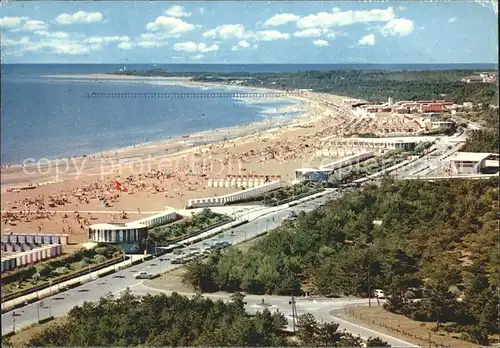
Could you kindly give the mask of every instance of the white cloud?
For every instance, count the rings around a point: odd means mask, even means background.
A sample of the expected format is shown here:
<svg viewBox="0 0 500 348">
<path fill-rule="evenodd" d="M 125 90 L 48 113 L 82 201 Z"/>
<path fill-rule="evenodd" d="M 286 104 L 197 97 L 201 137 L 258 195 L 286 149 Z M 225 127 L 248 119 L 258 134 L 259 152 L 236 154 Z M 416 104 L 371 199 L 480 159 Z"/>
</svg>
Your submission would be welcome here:
<svg viewBox="0 0 500 348">
<path fill-rule="evenodd" d="M 247 41 L 243 40 L 241 41 L 236 45 L 232 47 L 232 51 L 236 51 L 242 48 L 248 48 L 250 45 Z"/>
<path fill-rule="evenodd" d="M 244 41 L 240 41 L 238 44 L 239 47 L 246 48 L 250 46 L 250 44 L 246 41 L 242 40 Z"/>
<path fill-rule="evenodd" d="M 332 12 L 337 13 L 335 12 L 339 12 L 342 10 L 340 8 L 336 7 L 335 6 L 332 10 Z"/>
<path fill-rule="evenodd" d="M 361 38 L 358 42 L 359 45 L 371 45 L 371 46 L 375 44 L 375 38 L 374 34 L 369 34 Z"/>
<path fill-rule="evenodd" d="M 116 46 L 119 48 L 125 50 L 129 50 L 133 48 L 133 44 L 129 42 L 121 42 Z"/>
<path fill-rule="evenodd" d="M 137 44 L 137 46 L 144 48 L 156 48 L 165 46 L 169 43 L 165 42 L 157 41 L 151 41 L 145 40 L 147 41 L 139 41 Z"/>
<path fill-rule="evenodd" d="M 193 60 L 199 60 L 204 58 L 204 55 L 200 54 L 199 55 L 191 56 L 190 59 Z"/>
<path fill-rule="evenodd" d="M 50 32 L 43 30 L 39 30 L 41 31 L 35 31 L 34 33 L 37 35 L 50 38 L 57 39 L 66 39 L 70 37 L 70 33 L 69 35 L 68 33 L 59 31 L 55 32 Z"/>
<path fill-rule="evenodd" d="M 335 38 L 339 36 L 343 36 L 347 35 L 340 32 L 330 32 L 325 36 L 328 38 Z"/>
<path fill-rule="evenodd" d="M 302 38 L 316 38 L 321 36 L 327 33 L 329 29 L 323 28 L 311 28 L 296 32 L 292 35 L 295 37 Z"/>
<path fill-rule="evenodd" d="M 173 17 L 187 17 L 191 16 L 191 13 L 190 12 L 186 12 L 183 6 L 178 5 L 174 5 L 165 11 L 165 15 L 166 14 Z"/>
<path fill-rule="evenodd" d="M 162 47 L 167 45 L 166 39 L 171 38 L 173 35 L 167 33 L 159 32 L 155 32 L 153 33 L 144 33 L 140 35 L 137 39 L 137 43 L 133 46 L 137 46 L 145 48 Z"/>
<path fill-rule="evenodd" d="M 219 50 L 219 46 L 215 44 L 208 46 L 204 43 L 184 42 L 180 43 L 178 43 L 174 44 L 174 50 L 177 51 L 181 51 L 191 53 L 199 52 L 204 53 L 215 51 Z"/>
<path fill-rule="evenodd" d="M 328 41 L 324 40 L 314 40 L 313 43 L 315 46 L 320 47 L 324 47 L 329 46 L 329 45 Z"/>
<path fill-rule="evenodd" d="M 265 27 L 266 26 L 277 26 L 292 22 L 297 22 L 300 18 L 301 17 L 290 13 L 283 13 L 281 14 L 277 14 L 273 16 L 264 22 Z"/>
<path fill-rule="evenodd" d="M 410 20 L 403 18 L 399 18 L 391 20 L 382 27 L 381 32 L 384 36 L 404 36 L 408 35 L 412 33 L 414 29 L 414 23 Z"/>
<path fill-rule="evenodd" d="M 113 42 L 121 41 L 122 42 L 129 42 L 130 40 L 131 39 L 127 36 L 94 36 L 83 40 L 83 43 L 96 44 L 105 44 Z"/>
<path fill-rule="evenodd" d="M 448 21 L 449 23 L 453 23 L 453 22 L 457 21 L 457 18 L 453 17 L 449 18 Z"/>
<path fill-rule="evenodd" d="M 4 46 L 23 46 L 28 44 L 31 42 L 29 37 L 25 36 L 20 39 L 21 40 L 14 40 L 6 38 L 5 39 L 2 35 L 1 40 L 1 45 Z"/>
<path fill-rule="evenodd" d="M 157 34 L 159 33 L 143 33 L 145 34 L 141 34 L 139 37 L 140 40 L 160 40 L 165 39 L 169 36 L 161 35 Z"/>
<path fill-rule="evenodd" d="M 22 21 L 26 18 L 23 17 L 2 17 L 4 18 L 0 18 L 0 26 L 1 30 L 10 29 L 15 28 L 20 26 Z"/>
<path fill-rule="evenodd" d="M 234 39 L 240 39 L 244 38 L 246 31 L 244 25 L 239 24 L 229 25 L 221 25 L 215 28 L 210 30 L 203 33 L 202 36 L 206 38 Z"/>
<path fill-rule="evenodd" d="M 258 41 L 271 41 L 283 39 L 289 39 L 290 35 L 286 33 L 282 33 L 276 30 L 252 31 L 247 31 L 243 25 L 239 24 L 222 25 L 210 30 L 203 33 L 203 37 L 207 38 L 227 40 L 228 39 L 242 39 Z"/>
<path fill-rule="evenodd" d="M 199 13 L 203 15 L 205 11 L 203 7 L 201 7 L 197 10 L 199 10 Z"/>
<path fill-rule="evenodd" d="M 57 24 L 63 25 L 67 25 L 81 23 L 87 24 L 101 22 L 103 18 L 102 14 L 99 12 L 89 12 L 79 11 L 72 14 L 68 14 L 64 13 L 57 16 L 55 20 Z"/>
<path fill-rule="evenodd" d="M 101 45 L 97 44 L 86 45 L 78 42 L 72 41 L 48 40 L 50 41 L 45 41 L 33 43 L 30 43 L 24 46 L 23 51 L 32 52 L 37 52 L 44 51 L 55 54 L 68 55 L 78 55 L 85 54 L 100 50 L 102 47 Z"/>
<path fill-rule="evenodd" d="M 262 41 L 272 41 L 284 39 L 286 40 L 290 38 L 290 35 L 287 33 L 282 33 L 276 30 L 267 30 L 265 31 L 259 31 L 255 32 L 255 40 Z"/>
<path fill-rule="evenodd" d="M 398 11 L 402 11 L 406 10 L 406 7 L 404 6 L 398 6 L 397 9 Z"/>
<path fill-rule="evenodd" d="M 22 26 L 22 27 L 14 29 L 12 29 L 13 32 L 26 31 L 42 31 L 47 29 L 47 25 L 44 21 L 36 20 L 26 20 Z"/>
<path fill-rule="evenodd" d="M 180 34 L 190 31 L 195 29 L 195 25 L 184 21 L 182 19 L 171 17 L 160 16 L 156 18 L 154 22 L 151 22 L 146 25 L 146 30 L 155 32 L 158 31 L 162 31 L 174 36 Z"/>
<path fill-rule="evenodd" d="M 63 55 L 81 55 L 101 50 L 107 45 L 114 42 L 119 43 L 118 47 L 125 49 L 132 47 L 129 36 L 101 36 L 83 37 L 77 34 L 71 35 L 65 32 L 51 32 L 44 30 L 39 30 L 34 32 L 35 35 L 30 38 L 26 36 L 19 40 L 2 39 L 2 45 L 11 46 L 15 46 L 20 49 L 15 54 L 22 55 L 27 52 L 36 52 Z"/>
<path fill-rule="evenodd" d="M 324 12 L 313 14 L 300 18 L 297 22 L 297 26 L 300 28 L 327 28 L 332 27 L 345 26 L 357 23 L 383 22 L 387 22 L 395 18 L 395 14 L 393 6 L 386 9 L 377 9 L 357 11 L 341 11 L 332 13 Z"/>
</svg>

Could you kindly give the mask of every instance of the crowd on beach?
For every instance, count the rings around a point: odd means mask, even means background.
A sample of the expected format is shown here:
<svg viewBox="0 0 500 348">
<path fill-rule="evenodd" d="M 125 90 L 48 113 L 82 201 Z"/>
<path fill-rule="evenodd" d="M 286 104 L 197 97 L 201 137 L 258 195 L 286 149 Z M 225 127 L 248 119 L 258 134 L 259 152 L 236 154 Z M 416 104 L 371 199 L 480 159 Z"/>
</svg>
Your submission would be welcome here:
<svg viewBox="0 0 500 348">
<path fill-rule="evenodd" d="M 227 174 L 264 175 L 281 175 L 281 163 L 300 159 L 311 155 L 323 145 L 317 140 L 326 135 L 331 135 L 332 130 L 349 120 L 348 111 L 336 113 L 330 112 L 326 113 L 313 131 L 300 135 L 287 137 L 271 132 L 267 132 L 250 135 L 250 139 L 224 139 L 200 146 L 187 154 L 179 154 L 174 165 L 167 168 L 161 168 L 159 163 L 153 163 L 153 168 L 141 172 L 138 163 L 128 163 L 105 178 L 95 178 L 96 182 L 76 185 L 72 188 L 61 189 L 58 193 L 46 196 L 39 195 L 10 203 L 10 212 L 4 214 L 3 225 L 14 224 L 18 221 L 49 220 L 63 219 L 56 223 L 59 230 L 53 232 L 74 233 L 72 226 L 82 231 L 95 219 L 91 214 L 83 218 L 77 210 L 86 210 L 84 206 L 95 207 L 96 202 L 105 207 L 111 207 L 126 195 L 132 195 L 139 192 L 146 192 L 148 200 L 152 194 L 161 194 L 168 198 L 184 199 L 185 194 L 189 191 L 197 191 L 202 196 L 204 190 L 208 188 L 208 178 L 224 178 Z M 72 217 L 54 212 L 63 207 L 70 207 L 75 210 Z M 272 167 L 280 172 L 272 173 L 266 164 L 271 162 L 278 164 Z M 112 219 L 119 219 L 125 214 L 119 214 Z M 133 174 L 129 174 L 124 167 L 128 167 Z M 38 231 L 42 229 L 43 223 L 38 225 Z M 24 211 L 14 211 L 20 208 Z M 139 214 L 141 209 L 137 208 Z"/>
</svg>

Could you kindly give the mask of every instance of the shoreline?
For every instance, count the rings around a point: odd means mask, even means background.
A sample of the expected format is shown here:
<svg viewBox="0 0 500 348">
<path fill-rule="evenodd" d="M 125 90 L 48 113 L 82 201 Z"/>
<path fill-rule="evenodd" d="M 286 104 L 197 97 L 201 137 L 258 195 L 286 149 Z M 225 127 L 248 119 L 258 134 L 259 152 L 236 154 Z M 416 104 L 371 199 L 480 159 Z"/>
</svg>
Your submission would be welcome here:
<svg viewBox="0 0 500 348">
<path fill-rule="evenodd" d="M 48 166 L 54 164 L 58 161 L 66 158 L 99 157 L 108 157 L 111 155 L 137 149 L 156 148 L 161 146 L 179 143 L 183 143 L 181 146 L 193 139 L 203 137 L 214 137 L 224 133 L 228 133 L 243 127 L 247 127 L 256 128 L 256 131 L 263 131 L 258 128 L 269 120 L 285 119 L 287 125 L 293 124 L 305 116 L 303 115 L 308 112 L 310 102 L 302 98 L 298 98 L 294 96 L 291 96 L 284 99 L 293 102 L 293 104 L 275 108 L 271 107 L 263 109 L 261 113 L 264 115 L 264 119 L 248 123 L 218 128 L 213 128 L 191 133 L 186 133 L 183 135 L 175 135 L 156 140 L 142 142 L 122 147 L 114 147 L 93 153 L 63 156 L 48 156 L 37 159 L 39 161 L 43 160 Z M 145 80 L 152 82 L 156 81 L 163 85 L 197 88 L 211 88 L 240 89 L 265 92 L 274 90 L 262 88 L 231 86 L 215 83 L 191 81 L 191 77 L 153 77 L 125 76 L 113 74 L 78 74 L 74 75 L 44 75 L 40 77 L 68 79 L 87 80 L 97 79 L 100 80 L 128 80 L 138 82 Z M 5 170 L 12 168 L 23 168 L 25 163 L 0 163 L 1 173 L 5 175 Z M 256 132 L 248 132 L 244 135 L 226 137 L 232 140 L 252 134 Z M 280 124 L 265 128 L 264 132 L 272 128 L 279 128 Z M 296 114 L 293 116 L 277 116 L 281 114 Z M 193 148 L 189 144 L 184 149 Z M 219 141 L 215 139 L 209 142 L 210 143 Z M 274 113 L 271 109 L 277 109 Z"/>
<path fill-rule="evenodd" d="M 280 108 L 272 104 L 276 117 L 266 118 L 265 113 L 258 122 L 232 126 L 224 129 L 202 131 L 188 137 L 149 142 L 101 153 L 94 157 L 88 155 L 50 162 L 35 162 L 25 167 L 18 166 L 2 170 L 2 186 L 3 192 L 1 203 L 3 218 L 0 227 L 2 233 L 21 232 L 69 233 L 76 244 L 88 241 L 88 227 L 97 222 L 124 222 L 121 212 L 138 212 L 161 211 L 165 209 L 183 209 L 189 199 L 218 196 L 239 191 L 234 186 L 212 186 L 210 179 L 225 180 L 236 175 L 245 177 L 280 176 L 284 182 L 293 182 L 296 168 L 315 167 L 345 155 L 324 153 L 320 139 L 345 123 L 349 117 L 330 108 L 329 103 L 340 103 L 344 97 L 319 93 L 305 93 L 293 98 L 301 104 Z M 292 108 L 296 112 L 287 116 L 283 112 Z M 7 186 L 14 186 L 10 192 L 6 190 Z"/>
<path fill-rule="evenodd" d="M 162 139 L 144 142 L 122 147 L 106 149 L 99 152 L 62 157 L 55 157 L 38 159 L 38 162 L 1 164 L 1 185 L 3 189 L 17 187 L 24 184 L 30 184 L 39 185 L 40 183 L 60 181 L 62 176 L 49 173 L 32 178 L 27 177 L 26 172 L 35 169 L 46 169 L 65 164 L 67 160 L 72 162 L 74 169 L 78 170 L 78 162 L 89 162 L 102 161 L 115 161 L 113 167 L 133 164 L 147 159 L 152 160 L 182 155 L 204 146 L 226 141 L 244 141 L 249 137 L 271 133 L 280 132 L 280 130 L 303 126 L 314 122 L 319 118 L 313 116 L 314 106 L 317 102 L 304 96 L 290 96 L 285 99 L 294 104 L 278 107 L 272 107 L 266 108 L 262 111 L 263 119 L 240 125 L 209 129 L 180 136 L 172 136 Z M 231 89 L 268 91 L 269 89 L 249 87 L 228 86 L 223 84 L 190 81 L 190 77 L 182 78 L 146 77 L 147 80 L 154 81 L 167 85 L 173 85 L 200 88 L 206 87 Z M 107 74 L 89 74 L 87 75 L 49 75 L 44 77 L 79 79 L 138 80 L 143 80 L 143 77 L 127 76 Z M 254 97 L 249 100 L 260 100 Z M 63 173 L 70 175 L 71 171 Z M 93 163 L 96 168 L 97 163 Z M 23 171 L 25 175 L 20 175 Z"/>
</svg>

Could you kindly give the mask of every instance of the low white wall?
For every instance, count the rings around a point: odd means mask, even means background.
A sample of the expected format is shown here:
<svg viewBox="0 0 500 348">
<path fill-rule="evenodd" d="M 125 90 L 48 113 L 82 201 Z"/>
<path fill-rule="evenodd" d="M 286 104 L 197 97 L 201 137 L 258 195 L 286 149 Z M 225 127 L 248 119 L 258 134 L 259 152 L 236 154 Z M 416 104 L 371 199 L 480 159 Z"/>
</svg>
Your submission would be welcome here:
<svg viewBox="0 0 500 348">
<path fill-rule="evenodd" d="M 177 213 L 174 211 L 165 211 L 167 212 L 162 212 L 146 218 L 132 222 L 135 224 L 139 223 L 144 225 L 150 228 L 160 225 L 162 225 L 174 220 L 177 218 Z"/>
<path fill-rule="evenodd" d="M 212 197 L 196 199 L 190 199 L 187 204 L 187 208 L 196 207 L 221 206 L 229 203 L 253 198 L 261 196 L 266 193 L 281 187 L 281 181 L 275 181 L 256 187 L 247 189 L 237 192 L 221 196 Z"/>
</svg>

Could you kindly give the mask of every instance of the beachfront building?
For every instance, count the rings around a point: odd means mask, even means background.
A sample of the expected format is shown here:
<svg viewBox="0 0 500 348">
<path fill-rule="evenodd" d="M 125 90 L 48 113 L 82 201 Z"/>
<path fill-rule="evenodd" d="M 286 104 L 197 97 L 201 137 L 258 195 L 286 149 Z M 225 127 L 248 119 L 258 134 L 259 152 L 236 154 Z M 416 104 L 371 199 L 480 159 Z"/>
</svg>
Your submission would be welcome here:
<svg viewBox="0 0 500 348">
<path fill-rule="evenodd" d="M 327 181 L 329 176 L 332 171 L 328 169 L 308 168 L 299 168 L 295 170 L 295 179 L 299 181 L 309 181 L 322 182 Z"/>
<path fill-rule="evenodd" d="M 121 223 L 100 223 L 89 226 L 89 240 L 94 243 L 107 243 L 119 245 L 126 253 L 136 253 L 143 249 L 143 242 L 147 237 L 147 233 L 148 229 L 168 223 L 177 220 L 179 216 L 175 211 L 169 210 L 156 214 L 133 222 Z"/>
<path fill-rule="evenodd" d="M 411 150 L 415 147 L 417 143 L 428 142 L 436 142 L 436 137 L 422 136 L 420 137 L 396 137 L 374 138 L 359 138 L 355 137 L 349 138 L 341 138 L 331 137 L 323 138 L 322 140 L 331 145 L 349 147 L 389 150 L 398 149 Z"/>
<path fill-rule="evenodd" d="M 330 170 L 329 171 L 331 172 L 335 170 L 343 168 L 352 165 L 357 164 L 368 159 L 373 157 L 374 156 L 373 152 L 369 151 L 365 152 L 360 152 L 362 153 L 352 155 L 321 166 L 320 169 L 324 171 Z"/>
<path fill-rule="evenodd" d="M 207 178 L 207 186 L 210 187 L 233 188 L 252 188 L 261 186 L 269 182 L 277 181 L 281 181 L 281 176 L 277 175 L 258 175 L 254 174 L 244 175 L 233 175 L 229 174 L 222 178 Z"/>
<path fill-rule="evenodd" d="M 89 228 L 89 239 L 93 242 L 97 242 L 117 244 L 126 243 L 140 243 L 143 239 L 147 237 L 147 226 L 139 223 L 132 222 L 130 223 L 103 223 L 91 225 Z"/>
<path fill-rule="evenodd" d="M 498 154 L 486 153 L 462 152 L 456 152 L 448 158 L 450 174 L 456 175 L 465 174 L 463 175 L 472 174 L 478 174 L 482 172 L 484 168 L 491 167 L 498 167 Z"/>
<path fill-rule="evenodd" d="M 191 199 L 187 201 L 186 209 L 193 208 L 220 206 L 237 202 L 245 201 L 262 196 L 267 193 L 271 191 L 275 190 L 281 187 L 282 183 L 279 179 L 279 181 L 275 181 L 269 182 L 257 187 L 250 188 L 233 193 L 220 196 L 211 197 L 195 199 Z"/>
<path fill-rule="evenodd" d="M 170 210 L 169 210 L 135 221 L 134 223 L 145 225 L 146 227 L 151 228 L 165 224 L 173 221 L 178 219 L 179 216 L 176 211 Z"/>
</svg>

